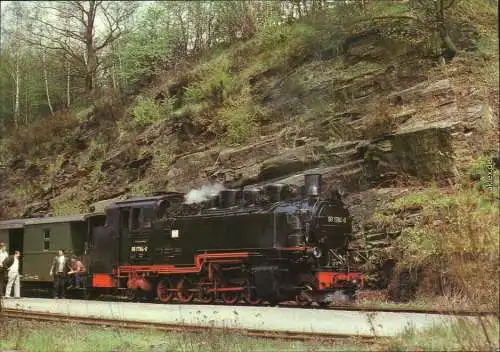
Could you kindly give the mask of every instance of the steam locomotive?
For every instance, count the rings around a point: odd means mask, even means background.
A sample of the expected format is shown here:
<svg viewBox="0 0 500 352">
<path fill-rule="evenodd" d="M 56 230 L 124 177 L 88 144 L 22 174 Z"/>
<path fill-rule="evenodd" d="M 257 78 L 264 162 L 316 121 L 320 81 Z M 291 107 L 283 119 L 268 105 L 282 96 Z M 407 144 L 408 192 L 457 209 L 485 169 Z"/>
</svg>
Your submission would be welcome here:
<svg viewBox="0 0 500 352">
<path fill-rule="evenodd" d="M 124 293 L 132 297 L 146 297 L 166 303 L 175 300 L 181 304 L 196 301 L 207 303 L 221 300 L 227 304 L 234 304 L 242 300 L 251 305 L 257 305 L 266 301 L 273 304 L 283 301 L 295 300 L 300 306 L 316 302 L 320 305 L 328 305 L 337 295 L 354 300 L 357 290 L 364 284 L 361 273 L 350 272 L 347 258 L 349 242 L 351 238 L 351 218 L 338 193 L 323 199 L 321 195 L 321 174 L 304 175 L 304 187 L 295 187 L 285 184 L 273 184 L 245 189 L 224 189 L 199 203 L 186 204 L 186 194 L 171 192 L 160 196 L 132 199 L 116 202 L 106 209 L 105 224 L 94 228 L 88 236 L 84 255 L 88 270 L 85 292 L 90 296 L 103 292 Z"/>
</svg>

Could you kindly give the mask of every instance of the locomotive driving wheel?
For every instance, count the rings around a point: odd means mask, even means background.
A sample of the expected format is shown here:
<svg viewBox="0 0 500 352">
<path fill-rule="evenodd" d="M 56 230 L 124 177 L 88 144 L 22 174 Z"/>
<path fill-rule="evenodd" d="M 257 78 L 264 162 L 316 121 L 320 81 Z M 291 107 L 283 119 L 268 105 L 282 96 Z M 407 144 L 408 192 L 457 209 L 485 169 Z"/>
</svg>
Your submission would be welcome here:
<svg viewBox="0 0 500 352">
<path fill-rule="evenodd" d="M 186 279 L 181 279 L 177 285 L 178 292 L 177 293 L 177 299 L 182 303 L 189 303 L 193 301 L 195 293 L 197 290 L 196 285 L 194 285 L 192 281 L 190 279 L 184 278 Z"/>
<path fill-rule="evenodd" d="M 262 303 L 262 299 L 258 297 L 256 290 L 250 283 L 247 283 L 247 284 L 243 292 L 243 298 L 248 304 L 253 305 L 258 305 Z"/>
<path fill-rule="evenodd" d="M 171 280 L 167 279 L 162 279 L 158 284 L 156 292 L 158 299 L 163 303 L 168 303 L 173 297 L 175 292 L 174 291 L 170 291 L 173 287 Z"/>
<path fill-rule="evenodd" d="M 240 300 L 241 294 L 239 291 L 226 291 L 221 293 L 221 296 L 224 303 L 227 304 L 231 305 L 236 303 Z M 235 287 L 230 283 L 224 283 L 220 286 L 223 288 Z"/>
<path fill-rule="evenodd" d="M 213 292 L 209 292 L 208 290 L 213 287 L 213 282 L 205 278 L 206 279 L 201 279 L 198 284 L 199 288 L 199 291 L 198 298 L 202 303 L 206 303 L 207 304 L 213 302 L 215 299 L 215 293 Z"/>
</svg>

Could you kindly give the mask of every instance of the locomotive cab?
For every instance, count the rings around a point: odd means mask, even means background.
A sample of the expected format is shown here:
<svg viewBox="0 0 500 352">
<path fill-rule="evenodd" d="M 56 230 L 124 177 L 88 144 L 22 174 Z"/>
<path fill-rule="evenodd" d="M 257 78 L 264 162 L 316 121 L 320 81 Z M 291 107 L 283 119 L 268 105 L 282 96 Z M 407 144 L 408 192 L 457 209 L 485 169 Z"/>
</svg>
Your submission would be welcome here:
<svg viewBox="0 0 500 352">
<path fill-rule="evenodd" d="M 152 197 L 134 198 L 117 202 L 106 208 L 106 223 L 102 226 L 97 227 L 90 233 L 88 241 L 88 254 L 87 259 L 89 271 L 93 278 L 93 287 L 112 287 L 111 279 L 102 279 L 110 276 L 114 269 L 120 265 L 128 265 L 131 261 L 138 262 L 147 260 L 149 251 L 147 237 L 149 232 L 153 230 L 156 221 L 164 215 L 171 202 L 183 196 L 176 193 L 170 193 L 166 195 Z"/>
</svg>

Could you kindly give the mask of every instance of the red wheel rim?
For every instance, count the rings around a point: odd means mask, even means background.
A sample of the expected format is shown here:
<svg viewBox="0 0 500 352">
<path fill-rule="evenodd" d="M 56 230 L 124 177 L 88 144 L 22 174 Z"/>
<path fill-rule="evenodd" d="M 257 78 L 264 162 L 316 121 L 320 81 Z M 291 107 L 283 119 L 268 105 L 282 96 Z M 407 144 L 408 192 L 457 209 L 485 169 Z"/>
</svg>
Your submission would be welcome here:
<svg viewBox="0 0 500 352">
<path fill-rule="evenodd" d="M 232 305 L 239 301 L 241 297 L 241 292 L 239 291 L 226 291 L 221 293 L 221 297 L 224 303 Z M 239 285 L 228 282 L 224 282 L 221 284 L 221 288 L 230 288 L 239 287 L 237 286 Z"/>
<path fill-rule="evenodd" d="M 222 298 L 225 304 L 234 304 L 239 301 L 240 296 L 239 292 L 226 292 L 222 293 Z"/>
<path fill-rule="evenodd" d="M 172 298 L 174 296 L 174 292 L 170 291 L 166 291 L 171 288 L 171 284 L 169 280 L 163 280 L 158 284 L 157 289 L 157 296 L 160 301 L 164 303 L 168 303 Z"/>
<path fill-rule="evenodd" d="M 243 297 L 246 302 L 252 305 L 257 305 L 261 303 L 262 301 L 262 299 L 257 297 L 254 289 L 250 289 L 246 288 L 243 294 Z"/>
<path fill-rule="evenodd" d="M 186 279 L 183 279 L 178 283 L 177 288 L 178 289 L 177 296 L 178 300 L 182 303 L 187 303 L 191 302 L 194 298 L 194 292 L 186 291 L 192 286 L 190 282 L 190 281 Z M 187 285 L 184 284 L 187 283 Z"/>
</svg>

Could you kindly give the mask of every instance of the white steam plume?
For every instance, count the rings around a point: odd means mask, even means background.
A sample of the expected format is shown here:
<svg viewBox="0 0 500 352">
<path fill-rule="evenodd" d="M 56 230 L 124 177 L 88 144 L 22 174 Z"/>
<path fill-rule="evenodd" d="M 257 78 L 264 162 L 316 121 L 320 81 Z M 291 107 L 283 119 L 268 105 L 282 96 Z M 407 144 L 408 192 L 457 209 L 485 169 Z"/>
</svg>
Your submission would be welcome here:
<svg viewBox="0 0 500 352">
<path fill-rule="evenodd" d="M 192 190 L 185 195 L 185 204 L 199 203 L 207 200 L 211 197 L 218 195 L 224 188 L 223 184 L 216 183 L 211 185 L 206 185 L 200 188 L 201 189 L 196 189 Z"/>
</svg>

